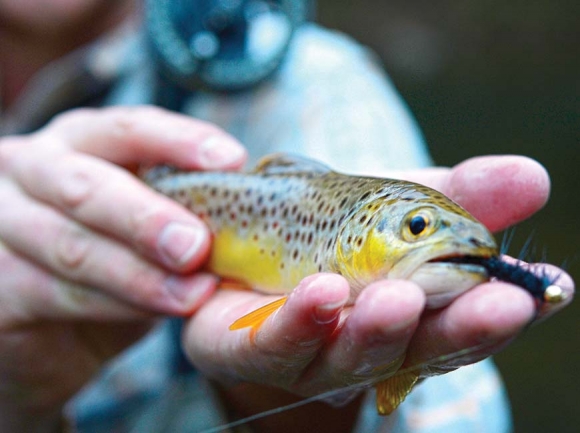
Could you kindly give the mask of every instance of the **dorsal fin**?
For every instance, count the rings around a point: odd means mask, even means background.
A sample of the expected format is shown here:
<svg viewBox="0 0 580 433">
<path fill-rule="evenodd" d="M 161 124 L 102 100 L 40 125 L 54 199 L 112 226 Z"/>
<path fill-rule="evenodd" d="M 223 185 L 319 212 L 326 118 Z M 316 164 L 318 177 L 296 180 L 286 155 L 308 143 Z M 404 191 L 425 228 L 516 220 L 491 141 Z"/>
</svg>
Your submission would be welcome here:
<svg viewBox="0 0 580 433">
<path fill-rule="evenodd" d="M 275 153 L 261 158 L 258 162 L 252 173 L 259 174 L 273 175 L 286 174 L 310 173 L 325 174 L 332 171 L 329 167 L 324 164 L 317 161 L 293 154 L 279 153 Z"/>
</svg>

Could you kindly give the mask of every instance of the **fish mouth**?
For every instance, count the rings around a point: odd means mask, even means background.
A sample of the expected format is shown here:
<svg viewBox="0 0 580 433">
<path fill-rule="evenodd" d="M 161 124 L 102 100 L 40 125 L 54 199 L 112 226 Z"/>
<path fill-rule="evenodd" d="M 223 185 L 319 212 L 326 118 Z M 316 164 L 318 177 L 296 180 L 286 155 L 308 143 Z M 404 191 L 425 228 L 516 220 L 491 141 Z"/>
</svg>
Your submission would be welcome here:
<svg viewBox="0 0 580 433">
<path fill-rule="evenodd" d="M 489 280 L 489 275 L 487 269 L 481 264 L 492 254 L 479 256 L 455 254 L 450 254 L 437 257 L 429 260 L 419 265 L 409 277 L 409 279 L 419 285 L 424 291 L 426 295 L 426 304 L 427 308 L 440 308 L 447 305 L 460 295 L 478 284 Z"/>
<path fill-rule="evenodd" d="M 484 262 L 492 257 L 492 254 L 478 256 L 474 255 L 450 254 L 438 257 L 429 260 L 425 263 L 446 263 L 455 264 L 459 266 L 464 265 L 470 265 L 479 266 L 485 269 Z"/>
</svg>

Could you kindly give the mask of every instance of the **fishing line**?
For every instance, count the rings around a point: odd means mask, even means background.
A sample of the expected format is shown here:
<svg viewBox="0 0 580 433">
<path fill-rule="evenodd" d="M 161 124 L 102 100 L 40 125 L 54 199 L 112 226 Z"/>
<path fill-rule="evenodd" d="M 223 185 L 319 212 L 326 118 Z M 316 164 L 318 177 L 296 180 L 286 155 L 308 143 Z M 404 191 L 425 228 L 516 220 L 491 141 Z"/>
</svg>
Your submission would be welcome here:
<svg viewBox="0 0 580 433">
<path fill-rule="evenodd" d="M 391 376 L 380 378 L 375 378 L 345 387 L 329 391 L 289 404 L 258 413 L 229 423 L 203 430 L 197 433 L 217 433 L 232 428 L 240 426 L 259 419 L 291 410 L 349 391 L 353 391 L 371 387 L 377 383 Z M 394 376 L 401 375 L 419 369 L 430 366 L 433 364 L 453 360 L 476 352 L 492 346 L 492 344 L 486 343 L 472 346 L 446 355 L 442 355 L 418 364 L 398 370 Z"/>
</svg>

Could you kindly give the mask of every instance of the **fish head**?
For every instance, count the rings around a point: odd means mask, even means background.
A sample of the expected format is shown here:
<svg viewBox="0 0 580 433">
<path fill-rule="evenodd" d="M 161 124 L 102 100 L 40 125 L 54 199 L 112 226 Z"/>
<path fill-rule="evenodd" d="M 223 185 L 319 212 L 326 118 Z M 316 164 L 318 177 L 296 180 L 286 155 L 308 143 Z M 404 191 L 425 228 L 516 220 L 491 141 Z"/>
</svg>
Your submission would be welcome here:
<svg viewBox="0 0 580 433">
<path fill-rule="evenodd" d="M 388 200 L 376 199 L 360 207 L 344 225 L 340 233 L 336 249 L 341 274 L 351 281 L 356 290 L 377 279 L 407 279 L 416 283 L 426 292 L 428 308 L 441 307 L 449 303 L 460 294 L 477 284 L 490 279 L 484 267 L 472 263 L 462 262 L 462 258 L 473 257 L 490 257 L 498 254 L 497 245 L 493 236 L 484 226 L 465 210 L 442 194 L 429 190 L 427 195 L 404 196 Z"/>
</svg>

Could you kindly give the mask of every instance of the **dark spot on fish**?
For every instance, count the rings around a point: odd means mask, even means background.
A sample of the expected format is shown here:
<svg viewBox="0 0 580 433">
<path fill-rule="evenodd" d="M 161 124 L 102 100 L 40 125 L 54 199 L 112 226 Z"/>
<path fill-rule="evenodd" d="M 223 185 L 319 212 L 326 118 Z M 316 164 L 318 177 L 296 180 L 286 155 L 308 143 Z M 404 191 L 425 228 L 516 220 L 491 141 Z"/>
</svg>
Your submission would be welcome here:
<svg viewBox="0 0 580 433">
<path fill-rule="evenodd" d="M 260 206 L 262 205 L 263 201 L 264 200 L 262 195 L 259 195 L 256 201 L 257 205 Z"/>
<path fill-rule="evenodd" d="M 290 242 L 292 238 L 292 234 L 291 233 L 287 233 L 286 236 L 285 240 L 287 244 L 288 243 Z"/>
<path fill-rule="evenodd" d="M 361 224 L 364 224 L 365 220 L 366 222 L 367 217 L 366 215 L 362 215 L 359 220 L 360 225 Z"/>
<path fill-rule="evenodd" d="M 311 245 L 313 240 L 313 233 L 311 232 L 309 232 L 307 241 L 308 245 Z M 316 262 L 316 257 L 315 260 Z"/>
<path fill-rule="evenodd" d="M 242 220 L 241 223 L 240 222 L 242 228 L 247 228 L 248 226 L 248 221 L 246 220 Z"/>
<path fill-rule="evenodd" d="M 293 252 L 292 257 L 294 260 L 298 260 L 297 259 L 299 255 L 299 253 L 298 249 L 295 249 Z"/>
<path fill-rule="evenodd" d="M 358 237 L 356 241 L 356 245 L 359 249 L 362 245 L 363 241 L 362 237 Z"/>
<path fill-rule="evenodd" d="M 274 229 L 274 230 L 278 228 L 279 224 L 279 222 L 278 221 L 274 221 L 272 224 L 272 229 Z"/>
<path fill-rule="evenodd" d="M 348 196 L 345 196 L 341 201 L 339 205 L 339 208 L 344 208 L 348 200 Z"/>
<path fill-rule="evenodd" d="M 367 199 L 371 194 L 371 193 L 372 192 L 368 191 L 362 195 L 359 200 L 359 201 L 363 201 Z"/>
<path fill-rule="evenodd" d="M 235 192 L 233 195 L 233 197 L 232 197 L 234 202 L 237 202 L 238 201 L 240 197 L 239 192 Z"/>
<path fill-rule="evenodd" d="M 328 222 L 327 224 L 327 220 L 324 220 L 322 223 L 321 229 L 324 231 L 325 230 L 326 230 Z"/>
<path fill-rule="evenodd" d="M 260 240 L 259 239 L 259 236 L 256 232 L 253 236 L 253 240 L 256 241 Z"/>
<path fill-rule="evenodd" d="M 209 193 L 211 197 L 215 197 L 217 194 L 217 189 L 216 187 L 212 187 L 209 192 Z"/>
</svg>

